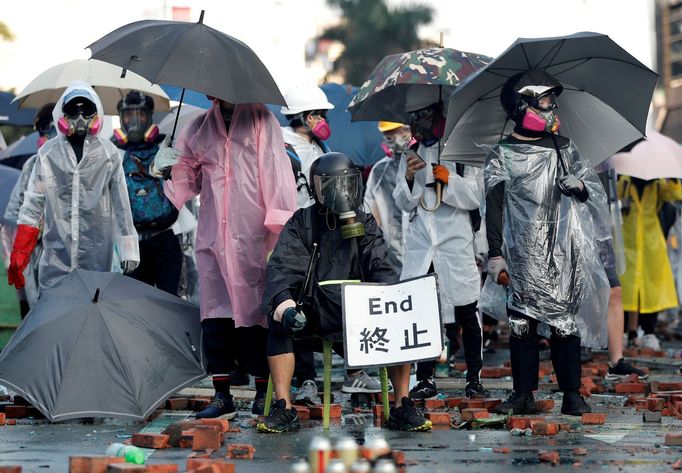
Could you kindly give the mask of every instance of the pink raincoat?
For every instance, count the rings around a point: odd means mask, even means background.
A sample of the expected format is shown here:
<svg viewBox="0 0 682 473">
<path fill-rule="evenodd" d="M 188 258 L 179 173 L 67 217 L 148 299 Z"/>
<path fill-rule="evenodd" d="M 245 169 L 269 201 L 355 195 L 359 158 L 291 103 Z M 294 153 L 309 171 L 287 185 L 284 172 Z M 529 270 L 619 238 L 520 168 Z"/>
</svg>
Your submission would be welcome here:
<svg viewBox="0 0 682 473">
<path fill-rule="evenodd" d="M 296 209 L 296 193 L 290 162 L 287 156 L 279 124 L 269 110 L 262 104 L 236 104 L 228 135 L 220 111 L 219 104 L 216 100 L 212 107 L 186 127 L 178 141 L 177 148 L 181 154 L 180 161 L 172 169 L 172 180 L 166 183 L 166 195 L 179 208 L 194 196 L 200 195 L 200 206 L 196 243 L 196 257 L 199 276 L 201 318 L 233 318 L 237 327 L 258 325 L 267 326 L 266 318 L 259 310 L 265 284 L 266 257 L 273 248 L 284 225 Z"/>
</svg>

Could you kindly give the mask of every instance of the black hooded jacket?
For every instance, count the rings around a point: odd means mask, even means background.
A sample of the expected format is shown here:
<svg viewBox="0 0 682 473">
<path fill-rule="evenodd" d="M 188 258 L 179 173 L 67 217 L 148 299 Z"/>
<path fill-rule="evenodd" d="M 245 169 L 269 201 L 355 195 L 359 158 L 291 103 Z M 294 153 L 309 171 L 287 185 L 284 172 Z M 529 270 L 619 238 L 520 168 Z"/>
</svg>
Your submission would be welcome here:
<svg viewBox="0 0 682 473">
<path fill-rule="evenodd" d="M 262 306 L 263 313 L 271 314 L 280 303 L 288 299 L 298 301 L 308 267 L 313 241 L 319 244 L 318 257 L 305 304 L 320 315 L 320 335 L 340 331 L 342 326 L 341 284 L 320 285 L 319 282 L 352 279 L 360 279 L 365 282 L 396 283 L 400 277 L 389 262 L 387 246 L 373 216 L 359 211 L 357 218 L 365 226 L 365 235 L 354 239 L 342 239 L 341 224 L 333 214 L 317 203 L 312 206 L 296 211 L 286 224 L 267 264 L 266 286 Z"/>
</svg>

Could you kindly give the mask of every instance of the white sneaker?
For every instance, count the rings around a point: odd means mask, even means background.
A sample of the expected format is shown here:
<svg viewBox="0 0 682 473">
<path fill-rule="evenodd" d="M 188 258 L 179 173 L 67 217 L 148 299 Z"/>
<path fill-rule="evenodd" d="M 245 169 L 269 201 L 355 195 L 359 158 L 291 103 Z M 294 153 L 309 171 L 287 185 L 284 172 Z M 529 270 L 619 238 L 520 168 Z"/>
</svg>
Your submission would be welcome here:
<svg viewBox="0 0 682 473">
<path fill-rule="evenodd" d="M 661 351 L 660 342 L 654 334 L 646 334 L 641 339 L 641 348 L 647 348 L 652 349 L 656 351 Z"/>
</svg>

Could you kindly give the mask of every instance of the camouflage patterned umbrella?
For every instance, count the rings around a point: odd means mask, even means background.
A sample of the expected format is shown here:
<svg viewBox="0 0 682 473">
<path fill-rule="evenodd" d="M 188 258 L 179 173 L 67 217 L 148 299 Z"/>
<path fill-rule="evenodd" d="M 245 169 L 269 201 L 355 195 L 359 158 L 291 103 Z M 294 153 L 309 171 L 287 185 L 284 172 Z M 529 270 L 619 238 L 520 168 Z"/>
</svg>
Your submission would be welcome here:
<svg viewBox="0 0 682 473">
<path fill-rule="evenodd" d="M 353 121 L 374 120 L 384 120 L 405 123 L 409 122 L 409 118 L 405 111 L 405 99 L 408 88 L 441 85 L 444 102 L 460 82 L 490 62 L 492 58 L 474 53 L 462 52 L 454 49 L 435 47 L 387 56 L 379 63 L 348 106 Z"/>
</svg>

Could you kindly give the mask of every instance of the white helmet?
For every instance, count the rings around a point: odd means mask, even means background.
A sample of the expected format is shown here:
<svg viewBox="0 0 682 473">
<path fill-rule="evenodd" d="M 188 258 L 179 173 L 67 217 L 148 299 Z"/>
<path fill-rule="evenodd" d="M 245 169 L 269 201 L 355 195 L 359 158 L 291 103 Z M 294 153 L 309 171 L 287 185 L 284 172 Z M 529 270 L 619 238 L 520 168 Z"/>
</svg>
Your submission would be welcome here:
<svg viewBox="0 0 682 473">
<path fill-rule="evenodd" d="M 334 105 L 329 102 L 325 94 L 320 87 L 310 83 L 300 84 L 288 90 L 284 96 L 286 102 L 288 106 L 282 106 L 280 112 L 284 115 L 295 115 L 305 111 L 320 110 L 326 110 L 333 109 Z"/>
</svg>

